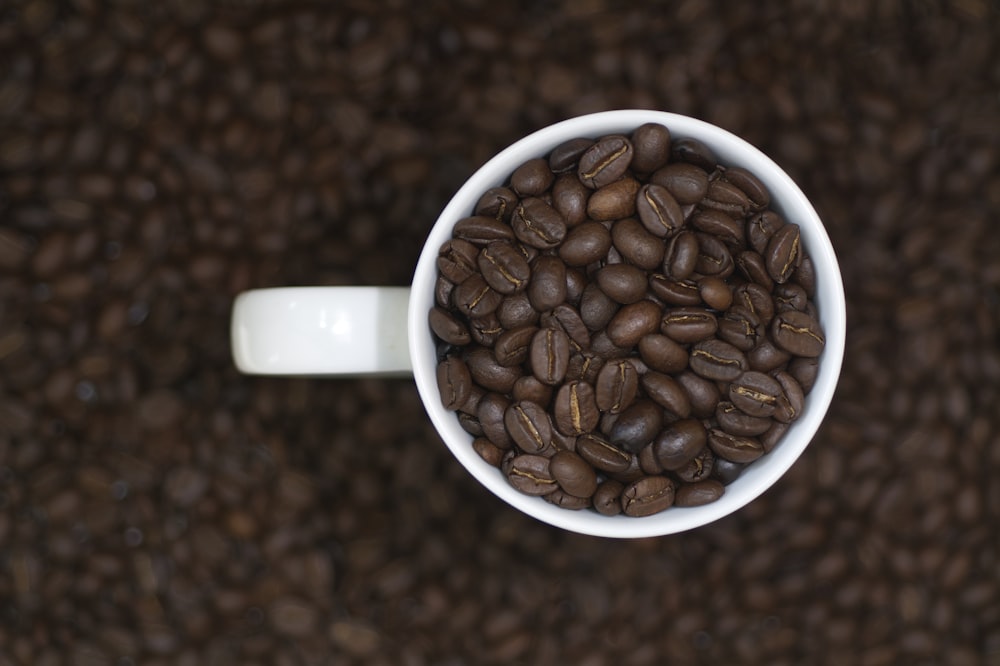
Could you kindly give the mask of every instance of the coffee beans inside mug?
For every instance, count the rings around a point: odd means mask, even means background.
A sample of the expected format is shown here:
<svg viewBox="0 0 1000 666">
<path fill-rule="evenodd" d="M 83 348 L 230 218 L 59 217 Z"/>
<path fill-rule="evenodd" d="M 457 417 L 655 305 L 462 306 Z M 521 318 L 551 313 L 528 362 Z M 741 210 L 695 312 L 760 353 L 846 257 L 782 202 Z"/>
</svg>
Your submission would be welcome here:
<svg viewBox="0 0 1000 666">
<path fill-rule="evenodd" d="M 640 517 L 677 507 L 699 506 L 719 499 L 747 465 L 770 452 L 803 410 L 826 341 L 812 297 L 816 279 L 798 225 L 769 207 L 772 198 L 763 183 L 747 169 L 719 164 L 707 146 L 689 139 L 672 138 L 668 128 L 647 123 L 630 134 L 575 138 L 516 168 L 504 185 L 488 189 L 439 251 L 434 306 L 427 322 L 439 343 L 437 379 L 443 405 L 460 414 L 480 456 L 503 473 L 513 487 L 567 509 Z"/>
</svg>

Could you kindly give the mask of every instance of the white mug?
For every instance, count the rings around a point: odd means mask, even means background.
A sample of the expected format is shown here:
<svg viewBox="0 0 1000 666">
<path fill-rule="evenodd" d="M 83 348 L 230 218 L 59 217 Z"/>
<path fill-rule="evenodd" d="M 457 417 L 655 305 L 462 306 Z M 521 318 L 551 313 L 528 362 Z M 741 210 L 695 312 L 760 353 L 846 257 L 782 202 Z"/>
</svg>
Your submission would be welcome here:
<svg viewBox="0 0 1000 666">
<path fill-rule="evenodd" d="M 710 523 L 741 508 L 772 486 L 793 464 L 813 438 L 831 402 L 841 370 L 846 334 L 846 311 L 842 280 L 837 259 L 823 224 L 807 198 L 780 167 L 751 144 L 718 127 L 690 117 L 652 110 L 618 110 L 576 117 L 539 130 L 500 152 L 471 176 L 449 202 L 428 235 L 409 287 L 299 287 L 254 290 L 238 295 L 232 312 L 232 352 L 238 369 L 247 374 L 327 377 L 368 375 L 413 376 L 425 409 L 442 439 L 462 465 L 488 489 L 514 507 L 548 524 L 583 534 L 623 538 L 648 537 L 680 532 Z M 746 167 L 766 185 L 771 195 L 771 208 L 801 227 L 801 237 L 815 268 L 817 287 L 815 301 L 826 340 L 814 386 L 806 399 L 805 409 L 772 451 L 749 465 L 716 502 L 689 508 L 674 507 L 648 517 L 605 516 L 591 510 L 572 511 L 524 494 L 510 486 L 499 470 L 486 462 L 471 448 L 472 437 L 460 427 L 456 414 L 443 408 L 436 381 L 436 345 L 426 319 L 434 304 L 437 249 L 450 238 L 455 222 L 470 215 L 485 190 L 503 184 L 515 168 L 529 159 L 546 155 L 557 145 L 572 138 L 629 133 L 644 123 L 665 124 L 674 138 L 690 137 L 702 142 L 715 153 L 721 165 Z"/>
</svg>

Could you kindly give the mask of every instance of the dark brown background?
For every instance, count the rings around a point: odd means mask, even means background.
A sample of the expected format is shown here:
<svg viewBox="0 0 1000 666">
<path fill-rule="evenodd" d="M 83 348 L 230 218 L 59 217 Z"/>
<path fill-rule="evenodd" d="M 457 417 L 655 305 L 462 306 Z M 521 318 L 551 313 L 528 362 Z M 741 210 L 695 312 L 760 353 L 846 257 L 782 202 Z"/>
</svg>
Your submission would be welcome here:
<svg viewBox="0 0 1000 666">
<path fill-rule="evenodd" d="M 43 0 L 0 4 L 0 664 L 653 664 L 670 663 L 865 664 L 1000 663 L 1000 493 L 998 289 L 1000 282 L 1000 22 L 996 3 L 984 1 L 703 3 L 521 2 L 335 3 L 176 0 L 162 3 Z M 233 295 L 272 284 L 407 284 L 425 234 L 452 192 L 486 159 L 523 134 L 578 113 L 644 106 L 695 115 L 743 135 L 785 167 L 815 202 L 842 261 L 851 317 L 846 362 L 836 400 L 817 439 L 788 475 L 750 507 L 707 528 L 669 538 L 616 542 L 563 533 L 517 514 L 467 477 L 430 427 L 408 381 L 306 381 L 239 377 L 231 364 L 226 328 Z"/>
</svg>

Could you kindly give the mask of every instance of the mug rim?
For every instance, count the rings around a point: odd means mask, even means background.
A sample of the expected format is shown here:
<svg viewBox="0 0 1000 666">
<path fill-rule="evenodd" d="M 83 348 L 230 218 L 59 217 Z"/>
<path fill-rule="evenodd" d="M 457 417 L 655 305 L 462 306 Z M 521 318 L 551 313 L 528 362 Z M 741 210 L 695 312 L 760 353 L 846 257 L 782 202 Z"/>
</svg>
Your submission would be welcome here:
<svg viewBox="0 0 1000 666">
<path fill-rule="evenodd" d="M 780 479 L 811 443 L 832 401 L 842 366 L 846 337 L 846 303 L 840 266 L 825 227 L 806 195 L 781 167 L 749 142 L 719 127 L 692 117 L 658 110 L 626 109 L 588 114 L 557 122 L 523 137 L 492 157 L 468 178 L 445 206 L 427 237 L 414 273 L 407 319 L 410 352 L 415 382 L 427 413 L 442 439 L 464 468 L 495 495 L 517 509 L 550 525 L 582 534 L 616 538 L 642 538 L 682 532 L 714 522 L 746 506 Z M 498 468 L 487 463 L 471 448 L 472 436 L 461 428 L 455 413 L 442 407 L 436 381 L 435 344 L 427 322 L 427 314 L 434 305 L 433 288 L 437 276 L 436 263 L 438 248 L 451 237 L 453 225 L 469 214 L 485 190 L 505 182 L 516 167 L 528 159 L 543 156 L 561 142 L 577 137 L 595 137 L 613 133 L 628 133 L 648 121 L 666 125 L 673 138 L 693 137 L 707 144 L 724 166 L 744 166 L 762 180 L 771 193 L 773 209 L 800 226 L 802 237 L 817 273 L 817 292 L 815 300 L 826 339 L 815 384 L 806 399 L 806 407 L 772 451 L 748 466 L 717 501 L 698 507 L 673 507 L 648 517 L 606 516 L 591 510 L 574 511 L 553 505 L 541 498 L 524 494 L 511 487 Z"/>
</svg>

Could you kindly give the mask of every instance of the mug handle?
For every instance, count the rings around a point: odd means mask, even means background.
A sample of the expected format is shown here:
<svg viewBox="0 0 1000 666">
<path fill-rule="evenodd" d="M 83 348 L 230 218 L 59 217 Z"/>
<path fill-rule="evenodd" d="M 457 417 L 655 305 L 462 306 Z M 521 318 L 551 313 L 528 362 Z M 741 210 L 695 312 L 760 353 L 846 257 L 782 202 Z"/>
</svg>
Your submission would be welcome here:
<svg viewBox="0 0 1000 666">
<path fill-rule="evenodd" d="M 405 376 L 413 374 L 408 346 L 407 319 L 410 287 L 289 287 L 251 290 L 238 295 L 234 302 L 231 320 L 231 343 L 233 359 L 238 369 L 245 374 L 287 376 L 350 376 L 373 375 Z"/>
</svg>

